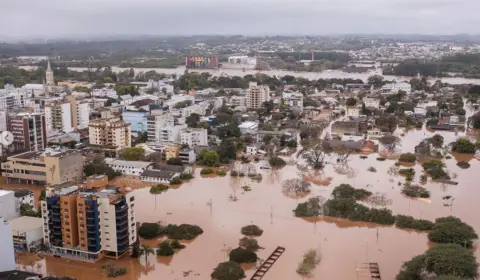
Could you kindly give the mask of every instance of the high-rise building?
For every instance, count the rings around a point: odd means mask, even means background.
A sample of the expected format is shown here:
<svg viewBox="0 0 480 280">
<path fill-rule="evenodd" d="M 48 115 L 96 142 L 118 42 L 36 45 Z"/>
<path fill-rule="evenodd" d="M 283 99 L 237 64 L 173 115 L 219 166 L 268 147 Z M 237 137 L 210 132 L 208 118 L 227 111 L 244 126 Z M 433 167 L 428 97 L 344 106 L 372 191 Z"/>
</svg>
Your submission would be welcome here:
<svg viewBox="0 0 480 280">
<path fill-rule="evenodd" d="M 187 145 L 191 148 L 195 147 L 196 146 L 208 146 L 208 134 L 207 129 L 201 128 L 188 128 L 182 132 L 180 138 L 181 144 Z"/>
<path fill-rule="evenodd" d="M 78 129 L 83 129 L 88 127 L 88 125 L 90 114 L 90 104 L 87 103 L 89 102 L 84 102 L 77 100 L 75 96 L 69 95 L 71 96 L 67 96 L 67 99 L 70 104 L 71 120 L 73 129 L 77 130 Z"/>
<path fill-rule="evenodd" d="M 90 145 L 99 146 L 108 149 L 114 149 L 118 150 L 127 147 L 131 147 L 131 136 L 130 123 L 127 123 L 120 119 L 121 118 L 115 117 L 117 118 L 105 119 L 101 119 L 91 120 L 88 125 L 89 129 L 89 139 Z"/>
<path fill-rule="evenodd" d="M 268 86 L 257 85 L 257 83 L 255 82 L 250 82 L 246 97 L 246 104 L 248 109 L 260 109 L 265 101 L 270 101 L 270 90 Z"/>
<path fill-rule="evenodd" d="M 47 148 L 45 152 L 28 152 L 8 157 L 6 162 L 2 164 L 2 176 L 6 178 L 8 183 L 19 183 L 39 185 L 52 185 L 61 184 L 69 182 L 80 182 L 83 176 L 83 156 L 79 151 L 60 148 Z"/>
<path fill-rule="evenodd" d="M 44 150 L 47 144 L 46 126 L 46 122 L 44 114 L 39 113 L 16 113 L 8 116 L 8 129 L 14 136 L 14 141 L 12 145 L 18 151 L 40 151 Z"/>
<path fill-rule="evenodd" d="M 68 187 L 59 187 L 47 188 L 45 201 L 41 201 L 42 217 L 44 221 L 44 244 L 49 247 L 49 251 L 52 255 L 94 262 L 104 257 L 119 258 L 127 253 L 137 238 L 134 202 L 135 198 L 132 193 L 123 194 L 115 190 L 107 189 L 80 189 L 77 185 Z"/>
<path fill-rule="evenodd" d="M 72 108 L 70 101 L 61 101 L 56 103 L 45 105 L 45 117 L 47 125 L 47 130 L 48 134 L 49 134 L 55 131 L 58 132 L 68 133 L 73 131 L 74 129 L 73 123 L 72 116 L 75 116 L 75 125 L 76 127 L 76 106 L 72 106 L 75 110 L 72 112 Z"/>
</svg>

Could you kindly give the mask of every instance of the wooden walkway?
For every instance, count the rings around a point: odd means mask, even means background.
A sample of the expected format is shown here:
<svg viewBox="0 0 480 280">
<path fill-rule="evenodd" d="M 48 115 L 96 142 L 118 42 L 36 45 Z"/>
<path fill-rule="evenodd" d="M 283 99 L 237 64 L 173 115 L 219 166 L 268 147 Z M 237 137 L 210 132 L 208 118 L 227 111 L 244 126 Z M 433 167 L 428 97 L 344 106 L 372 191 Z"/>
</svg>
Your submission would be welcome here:
<svg viewBox="0 0 480 280">
<path fill-rule="evenodd" d="M 382 280 L 381 279 L 380 272 L 378 263 L 364 263 L 357 267 L 357 279 Z"/>
<path fill-rule="evenodd" d="M 263 278 L 264 276 L 277 260 L 283 253 L 286 249 L 283 247 L 277 247 L 273 253 L 269 256 L 265 262 L 261 265 L 250 279 L 251 280 L 259 280 Z"/>
</svg>

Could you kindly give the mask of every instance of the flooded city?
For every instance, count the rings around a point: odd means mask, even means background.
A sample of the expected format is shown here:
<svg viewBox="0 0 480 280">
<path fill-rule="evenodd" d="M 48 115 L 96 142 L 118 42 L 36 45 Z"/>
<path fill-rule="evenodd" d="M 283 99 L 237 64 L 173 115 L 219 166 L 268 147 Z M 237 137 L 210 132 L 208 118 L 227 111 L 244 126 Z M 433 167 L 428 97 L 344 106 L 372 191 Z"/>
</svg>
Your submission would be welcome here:
<svg viewBox="0 0 480 280">
<path fill-rule="evenodd" d="M 260 163 L 256 163 L 256 167 L 263 176 L 263 180 L 258 182 L 246 177 L 202 177 L 197 168 L 193 179 L 158 195 L 150 195 L 149 188 L 135 187 L 135 179 L 124 180 L 120 184 L 133 186 L 136 199 L 136 222 L 155 222 L 179 224 L 185 223 L 199 225 L 205 232 L 192 241 L 185 242 L 186 248 L 177 252 L 171 257 L 156 257 L 154 254 L 136 259 L 124 257 L 120 263 L 128 269 L 128 274 L 118 279 L 209 279 L 211 273 L 218 263 L 228 260 L 228 252 L 237 246 L 239 239 L 243 237 L 239 230 L 246 225 L 255 224 L 261 227 L 265 233 L 257 239 L 261 248 L 257 253 L 260 259 L 266 259 L 278 245 L 287 249 L 263 279 L 303 279 L 296 273 L 296 268 L 306 250 L 317 249 L 321 254 L 321 261 L 312 274 L 311 279 L 361 279 L 357 268 L 361 263 L 378 262 L 383 279 L 394 279 L 402 263 L 423 252 L 430 246 L 426 233 L 375 224 L 325 217 L 303 219 L 294 217 L 293 211 L 298 203 L 314 196 L 320 196 L 328 199 L 334 187 L 345 183 L 357 188 L 364 188 L 381 197 L 384 204 L 396 214 L 402 214 L 429 220 L 450 215 L 457 216 L 480 232 L 480 221 L 476 212 L 470 206 L 476 205 L 480 192 L 477 187 L 475 170 L 479 168 L 479 162 L 471 156 L 467 157 L 455 155 L 444 160 L 448 173 L 459 185 L 449 185 L 428 180 L 423 186 L 431 192 L 429 199 L 411 199 L 401 194 L 404 178 L 399 175 L 395 159 L 377 160 L 378 154 L 363 156 L 351 154 L 345 164 L 340 165 L 331 157 L 323 170 L 306 172 L 300 167 L 303 160 L 292 155 L 288 165 L 281 169 L 259 170 Z M 19 254 L 17 260 L 25 270 L 60 276 L 68 275 L 78 279 L 107 278 L 101 267 L 109 260 L 103 260 L 96 264 L 88 264 L 49 257 L 42 258 Z M 313 184 L 309 195 L 301 198 L 291 198 L 282 193 L 281 184 L 287 179 L 309 177 L 324 182 L 328 177 L 328 184 Z M 401 138 L 401 152 L 412 152 L 417 144 L 424 139 L 433 136 L 434 132 L 423 129 L 414 129 L 407 131 L 398 128 L 395 133 Z M 452 132 L 438 132 L 445 138 L 445 143 L 450 143 L 463 134 L 456 135 Z M 465 170 L 456 165 L 457 160 L 470 162 L 471 167 Z M 255 272 L 255 264 L 244 268 L 248 278 Z M 421 163 L 412 166 L 418 174 L 422 173 Z M 154 247 L 160 240 L 141 241 Z M 443 199 L 447 196 L 452 196 L 448 203 Z M 418 175 L 414 182 L 419 182 Z"/>
</svg>

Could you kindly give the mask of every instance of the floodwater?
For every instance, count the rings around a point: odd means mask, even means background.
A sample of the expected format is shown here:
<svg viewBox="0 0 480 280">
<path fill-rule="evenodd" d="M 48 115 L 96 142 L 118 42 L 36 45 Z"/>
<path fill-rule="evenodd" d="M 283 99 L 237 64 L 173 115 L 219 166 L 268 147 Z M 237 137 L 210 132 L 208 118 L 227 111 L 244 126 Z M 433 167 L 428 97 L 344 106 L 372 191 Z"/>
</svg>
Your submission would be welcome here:
<svg viewBox="0 0 480 280">
<path fill-rule="evenodd" d="M 250 69 L 243 71 L 240 69 L 221 69 L 187 69 L 191 72 L 207 72 L 215 76 L 225 75 L 234 76 L 244 76 L 250 74 L 262 73 L 271 76 L 275 76 L 279 77 L 289 75 L 305 78 L 311 80 L 323 79 L 344 78 L 360 79 L 367 83 L 369 77 L 379 73 L 349 73 L 337 70 L 318 72 L 311 72 L 279 70 L 280 69 L 260 71 Z M 439 78 L 431 77 L 428 81 L 433 82 L 440 79 L 443 83 L 456 84 L 480 84 L 480 79 L 475 79 L 456 77 L 447 77 Z M 185 66 L 180 66 L 176 68 L 133 68 L 135 73 L 146 72 L 153 70 L 159 73 L 182 75 L 186 70 Z M 386 81 L 402 81 L 404 80 L 409 81 L 412 77 L 393 76 L 389 75 L 382 75 Z M 132 69 L 131 68 L 112 67 L 112 71 L 117 73 L 123 71 Z M 85 71 L 89 68 L 75 67 L 69 67 L 70 70 L 77 71 Z M 37 68 L 37 66 L 21 66 L 22 69 L 29 70 Z"/>
<path fill-rule="evenodd" d="M 292 211 L 298 203 L 317 195 L 328 199 L 334 187 L 345 182 L 357 188 L 365 188 L 386 198 L 390 203 L 387 207 L 397 214 L 411 215 L 417 218 L 430 219 L 451 215 L 459 217 L 480 232 L 480 220 L 477 212 L 472 206 L 477 205 L 480 192 L 475 171 L 480 170 L 480 163 L 470 156 L 456 155 L 450 159 L 444 159 L 447 171 L 459 185 L 446 185 L 429 180 L 424 186 L 431 192 L 430 198 L 425 200 L 410 199 L 402 195 L 398 182 L 404 183 L 404 178 L 396 174 L 395 160 L 377 161 L 378 154 L 371 154 L 364 160 L 358 155 L 350 155 L 347 165 L 337 165 L 334 155 L 323 171 L 308 175 L 317 181 L 331 180 L 329 184 L 313 185 L 311 194 L 302 198 L 289 198 L 282 193 L 281 184 L 286 179 L 299 178 L 303 175 L 294 163 L 279 170 L 259 170 L 260 163 L 256 163 L 257 170 L 263 174 L 263 182 L 255 182 L 248 178 L 217 177 L 211 178 L 199 176 L 200 168 L 196 168 L 196 178 L 156 196 L 150 194 L 148 188 L 133 187 L 136 198 L 136 217 L 138 222 L 186 223 L 199 225 L 205 232 L 193 241 L 186 242 L 186 248 L 168 258 L 149 255 L 147 263 L 144 257 L 137 259 L 126 257 L 117 262 L 103 260 L 96 264 L 86 264 L 49 257 L 37 261 L 29 255 L 18 256 L 19 267 L 24 270 L 83 279 L 107 279 L 101 267 L 107 262 L 127 268 L 128 275 L 117 278 L 130 280 L 165 279 L 210 279 L 209 275 L 217 264 L 227 260 L 229 250 L 237 247 L 239 239 L 243 237 L 240 232 L 242 225 L 257 224 L 264 230 L 263 235 L 257 238 L 262 249 L 258 251 L 259 258 L 266 259 L 278 245 L 287 249 L 265 276 L 265 280 L 288 280 L 303 279 L 295 271 L 305 252 L 310 249 L 318 249 L 321 253 L 321 261 L 310 278 L 315 279 L 340 280 L 365 279 L 357 276 L 357 265 L 367 262 L 378 262 L 383 279 L 393 279 L 404 262 L 428 249 L 429 243 L 426 233 L 399 229 L 394 227 L 330 218 L 308 219 L 294 218 Z M 416 145 L 423 139 L 433 136 L 434 132 L 414 129 L 407 131 L 400 129 L 395 133 L 402 139 L 400 152 L 413 152 Z M 446 145 L 465 134 L 460 132 L 456 137 L 455 132 L 436 132 L 444 136 Z M 413 165 L 416 173 L 413 183 L 419 183 L 422 172 L 421 164 Z M 462 169 L 456 165 L 457 160 L 468 161 L 472 166 L 468 169 Z M 153 247 L 160 242 L 161 238 L 142 242 Z M 255 272 L 254 266 L 248 266 L 247 279 Z M 241 188 L 247 184 L 252 191 L 245 191 Z M 453 196 L 449 201 L 443 200 L 443 196 Z M 376 172 L 368 172 L 369 167 L 374 167 Z M 480 251 L 477 246 L 475 250 L 476 256 Z M 121 183 L 135 182 L 127 179 Z"/>
</svg>

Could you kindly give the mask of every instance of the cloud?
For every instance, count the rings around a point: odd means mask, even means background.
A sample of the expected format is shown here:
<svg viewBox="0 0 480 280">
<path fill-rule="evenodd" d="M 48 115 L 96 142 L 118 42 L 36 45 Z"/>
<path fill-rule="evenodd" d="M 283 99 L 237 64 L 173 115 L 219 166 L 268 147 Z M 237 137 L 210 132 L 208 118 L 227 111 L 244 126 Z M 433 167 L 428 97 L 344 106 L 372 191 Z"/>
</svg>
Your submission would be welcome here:
<svg viewBox="0 0 480 280">
<path fill-rule="evenodd" d="M 480 20 L 476 13 L 480 8 L 480 0 L 248 0 L 177 0 L 171 1 L 159 0 L 8 0 L 2 0 L 2 17 L 0 17 L 0 38 L 31 38 L 84 37 L 108 35 L 137 35 L 141 34 L 158 35 L 223 34 L 265 35 L 270 34 L 312 34 L 371 33 L 428 33 L 432 34 L 475 33 Z"/>
</svg>

